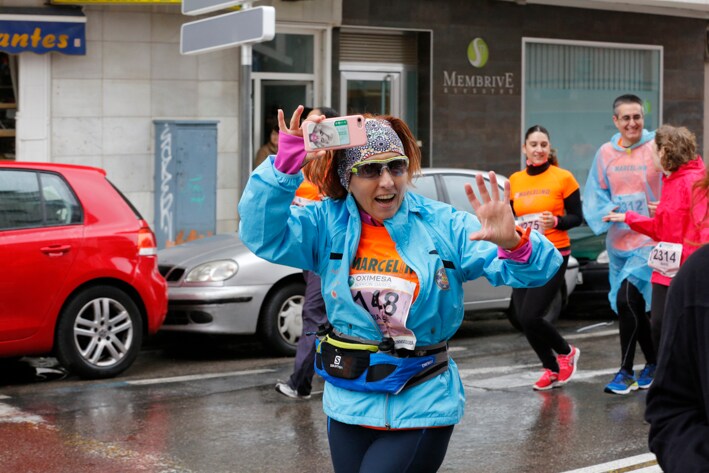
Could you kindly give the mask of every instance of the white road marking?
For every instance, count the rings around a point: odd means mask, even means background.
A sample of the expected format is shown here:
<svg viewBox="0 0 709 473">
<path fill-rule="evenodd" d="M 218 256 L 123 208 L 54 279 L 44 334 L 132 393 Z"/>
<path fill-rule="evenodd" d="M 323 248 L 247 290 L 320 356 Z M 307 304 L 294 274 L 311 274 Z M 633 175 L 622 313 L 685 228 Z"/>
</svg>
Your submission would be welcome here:
<svg viewBox="0 0 709 473">
<path fill-rule="evenodd" d="M 617 329 L 613 330 L 607 330 L 601 331 L 585 334 L 572 334 L 564 335 L 564 338 L 568 340 L 575 340 L 593 338 L 599 337 L 606 336 L 618 335 L 619 333 Z"/>
<path fill-rule="evenodd" d="M 578 333 L 590 330 L 601 327 L 612 325 L 614 324 L 614 321 L 609 321 L 607 322 L 602 322 L 582 327 L 577 329 L 576 332 Z"/>
<path fill-rule="evenodd" d="M 637 473 L 663 473 L 657 463 L 655 455 L 650 453 L 635 456 L 600 464 L 564 472 L 562 473 L 611 473 L 619 471 Z"/>
<path fill-rule="evenodd" d="M 44 424 L 46 421 L 42 416 L 30 414 L 22 410 L 4 403 L 0 403 L 0 424 L 7 423 L 19 423 L 40 424 Z M 2 397 L 6 399 L 10 397 L 6 396 Z"/>
<path fill-rule="evenodd" d="M 230 372 L 212 373 L 196 375 L 188 375 L 172 377 L 145 379 L 125 381 L 125 384 L 130 385 L 149 385 L 180 382 L 199 380 L 214 378 L 240 376 L 275 372 L 277 370 L 271 369 L 257 369 L 255 370 L 236 371 Z"/>
<path fill-rule="evenodd" d="M 519 388 L 525 386 L 531 387 L 540 376 L 541 368 L 538 363 L 533 365 L 524 365 L 502 366 L 486 368 L 463 369 L 459 370 L 462 381 L 464 386 L 469 388 L 490 389 L 504 389 Z M 608 376 L 610 381 L 610 376 L 618 373 L 618 368 L 608 368 L 599 370 L 576 370 L 572 381 L 575 383 L 581 381 L 587 381 L 600 376 Z M 480 374 L 487 374 L 489 373 L 505 373 L 501 376 L 497 376 L 490 378 L 480 378 Z M 646 365 L 637 365 L 632 368 L 636 370 L 641 370 Z M 539 368 L 533 371 L 526 371 L 530 368 Z"/>
<path fill-rule="evenodd" d="M 522 387 L 529 387 L 540 377 L 541 366 L 538 362 L 533 364 L 525 364 L 465 369 L 458 369 L 464 386 L 471 388 L 490 389 L 506 389 Z M 612 368 L 596 370 L 577 370 L 573 378 L 573 382 L 587 380 L 601 376 L 609 376 L 617 373 L 618 368 Z M 565 339 L 572 340 L 594 338 L 618 334 L 618 330 L 608 330 L 585 334 L 577 334 L 565 335 Z M 480 376 L 487 374 L 497 374 L 498 376 L 485 378 Z M 642 369 L 644 365 L 634 366 L 635 370 Z"/>
<path fill-rule="evenodd" d="M 538 363 L 530 365 L 520 365 L 504 366 L 469 369 L 460 369 L 459 371 L 463 384 L 467 387 L 493 390 L 498 389 L 506 389 L 522 387 L 531 387 L 540 375 L 541 367 Z M 618 368 L 607 368 L 609 369 L 591 370 L 577 370 L 572 380 L 574 382 L 589 380 L 601 376 L 609 376 L 618 372 Z M 497 373 L 502 375 L 489 378 L 480 378 L 480 374 L 487 374 L 490 373 Z M 645 365 L 635 365 L 634 370 L 641 370 Z M 531 372 L 528 368 L 539 368 Z"/>
</svg>

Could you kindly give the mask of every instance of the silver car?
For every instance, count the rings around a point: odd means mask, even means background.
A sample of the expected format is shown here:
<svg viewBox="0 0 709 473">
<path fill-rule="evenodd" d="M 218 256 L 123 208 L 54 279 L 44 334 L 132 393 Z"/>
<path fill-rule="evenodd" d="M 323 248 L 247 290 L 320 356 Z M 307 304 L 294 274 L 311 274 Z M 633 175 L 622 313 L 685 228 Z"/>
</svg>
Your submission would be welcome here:
<svg viewBox="0 0 709 473">
<path fill-rule="evenodd" d="M 275 354 L 293 355 L 302 329 L 301 311 L 303 306 L 304 282 L 301 270 L 270 263 L 258 257 L 246 248 L 236 234 L 222 234 L 194 241 L 158 252 L 159 269 L 168 282 L 169 292 L 168 314 L 161 330 L 215 334 L 257 334 Z M 479 171 L 431 168 L 423 170 L 423 175 L 415 180 L 411 191 L 452 204 L 456 208 L 473 212 L 462 185 L 472 182 Z M 511 287 L 492 287 L 484 277 L 464 284 L 467 317 L 483 311 L 506 311 L 513 325 L 519 328 L 516 317 L 510 308 Z M 550 321 L 556 321 L 576 283 L 578 264 L 575 260 L 570 260 L 566 276 L 566 283 L 551 305 L 546 317 Z M 506 178 L 499 176 L 501 187 Z"/>
</svg>

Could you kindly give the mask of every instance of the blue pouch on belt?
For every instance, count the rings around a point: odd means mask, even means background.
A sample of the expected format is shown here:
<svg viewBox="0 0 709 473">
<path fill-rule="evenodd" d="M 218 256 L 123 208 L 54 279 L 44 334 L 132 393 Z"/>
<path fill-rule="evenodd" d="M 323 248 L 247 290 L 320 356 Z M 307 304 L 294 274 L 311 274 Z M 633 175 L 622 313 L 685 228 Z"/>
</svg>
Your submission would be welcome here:
<svg viewBox="0 0 709 473">
<path fill-rule="evenodd" d="M 421 356 L 400 357 L 393 354 L 380 351 L 376 342 L 346 340 L 342 337 L 330 333 L 316 341 L 315 371 L 331 384 L 345 389 L 363 392 L 375 392 L 396 394 L 405 388 L 419 384 L 447 370 L 448 364 L 447 344 L 443 343 L 414 351 Z"/>
</svg>

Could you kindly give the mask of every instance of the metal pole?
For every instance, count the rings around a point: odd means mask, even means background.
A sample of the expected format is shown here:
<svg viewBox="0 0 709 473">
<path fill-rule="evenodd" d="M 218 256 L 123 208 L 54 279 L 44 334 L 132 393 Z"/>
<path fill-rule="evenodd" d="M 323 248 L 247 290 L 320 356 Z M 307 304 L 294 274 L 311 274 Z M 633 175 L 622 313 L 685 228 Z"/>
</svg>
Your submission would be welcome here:
<svg viewBox="0 0 709 473">
<path fill-rule="evenodd" d="M 239 99 L 239 145 L 240 151 L 239 155 L 240 161 L 240 185 L 239 196 L 243 191 L 247 181 L 251 172 L 253 156 L 252 134 L 253 118 L 252 83 L 251 79 L 252 63 L 252 48 L 251 44 L 241 45 L 241 58 L 240 77 L 241 81 Z M 250 3 L 244 3 L 241 8 L 246 9 L 250 8 Z"/>
</svg>

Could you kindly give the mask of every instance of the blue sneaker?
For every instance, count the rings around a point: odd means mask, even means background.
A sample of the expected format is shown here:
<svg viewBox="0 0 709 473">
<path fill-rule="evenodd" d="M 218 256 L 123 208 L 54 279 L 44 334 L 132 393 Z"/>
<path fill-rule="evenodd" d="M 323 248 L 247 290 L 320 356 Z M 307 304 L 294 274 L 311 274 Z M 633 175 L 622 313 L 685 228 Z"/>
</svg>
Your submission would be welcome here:
<svg viewBox="0 0 709 473">
<path fill-rule="evenodd" d="M 615 376 L 612 382 L 606 385 L 604 389 L 604 392 L 624 395 L 629 393 L 638 389 L 639 387 L 633 372 L 628 372 L 623 369 L 621 369 Z"/>
<path fill-rule="evenodd" d="M 656 364 L 646 364 L 645 366 L 637 378 L 637 382 L 639 389 L 647 389 L 651 386 L 653 381 L 656 368 Z"/>
</svg>

